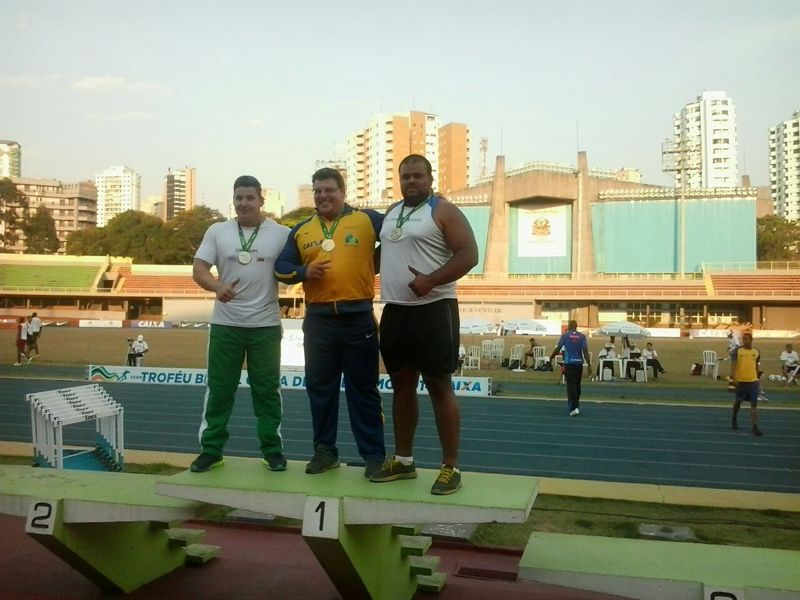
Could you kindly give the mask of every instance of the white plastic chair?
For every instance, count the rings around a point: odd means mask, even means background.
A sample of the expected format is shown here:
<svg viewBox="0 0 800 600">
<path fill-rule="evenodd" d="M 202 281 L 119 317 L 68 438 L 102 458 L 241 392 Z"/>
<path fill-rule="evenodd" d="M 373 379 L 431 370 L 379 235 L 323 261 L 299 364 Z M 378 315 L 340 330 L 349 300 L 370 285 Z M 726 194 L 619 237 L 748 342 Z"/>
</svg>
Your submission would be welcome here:
<svg viewBox="0 0 800 600">
<path fill-rule="evenodd" d="M 470 346 L 467 350 L 467 356 L 463 365 L 463 369 L 480 369 L 480 348 L 477 346 Z"/>
<path fill-rule="evenodd" d="M 525 372 L 522 362 L 525 349 L 525 344 L 518 344 L 511 347 L 510 360 L 510 365 L 517 361 L 517 367 L 511 370 L 514 372 L 521 373 Z"/>
<path fill-rule="evenodd" d="M 493 344 L 492 340 L 483 340 L 481 346 L 481 358 L 491 359 L 492 355 L 492 348 Z"/>
<path fill-rule="evenodd" d="M 549 361 L 549 357 L 545 356 L 546 346 L 535 346 L 533 349 L 534 369 L 538 368 L 541 364 L 545 364 Z"/>
<path fill-rule="evenodd" d="M 703 359 L 702 374 L 705 375 L 713 374 L 714 370 L 717 365 L 717 355 L 715 351 L 705 350 L 703 353 Z"/>
<path fill-rule="evenodd" d="M 502 338 L 497 338 L 492 340 L 491 357 L 493 359 L 498 359 L 502 360 L 504 352 L 504 347 L 505 343 Z"/>
</svg>

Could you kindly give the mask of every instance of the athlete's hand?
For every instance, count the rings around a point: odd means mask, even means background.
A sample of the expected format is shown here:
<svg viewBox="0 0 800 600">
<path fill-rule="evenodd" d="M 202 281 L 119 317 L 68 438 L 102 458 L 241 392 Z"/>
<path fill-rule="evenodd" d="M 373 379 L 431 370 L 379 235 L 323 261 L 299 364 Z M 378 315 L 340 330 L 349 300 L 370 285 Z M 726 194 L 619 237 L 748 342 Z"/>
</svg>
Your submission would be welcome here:
<svg viewBox="0 0 800 600">
<path fill-rule="evenodd" d="M 221 303 L 226 303 L 236 298 L 237 291 L 233 288 L 238 285 L 240 280 L 238 278 L 232 282 L 218 282 L 215 288 L 216 297 Z"/>
<path fill-rule="evenodd" d="M 326 271 L 330 269 L 330 260 L 327 260 L 309 265 L 306 270 L 306 280 L 313 280 L 320 279 L 324 277 Z"/>
<path fill-rule="evenodd" d="M 415 277 L 408 285 L 408 286 L 416 296 L 421 297 L 426 295 L 435 287 L 429 275 L 425 275 L 409 265 L 408 268 L 411 273 L 415 275 Z"/>
</svg>

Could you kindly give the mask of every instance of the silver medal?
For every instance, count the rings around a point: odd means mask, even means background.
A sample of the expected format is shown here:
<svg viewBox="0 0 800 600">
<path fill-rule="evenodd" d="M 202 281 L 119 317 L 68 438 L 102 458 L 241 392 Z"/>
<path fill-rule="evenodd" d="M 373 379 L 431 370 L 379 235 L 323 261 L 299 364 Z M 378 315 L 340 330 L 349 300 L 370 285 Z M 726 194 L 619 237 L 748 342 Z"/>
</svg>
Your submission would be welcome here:
<svg viewBox="0 0 800 600">
<path fill-rule="evenodd" d="M 392 241 L 396 241 L 400 239 L 402 235 L 402 229 L 398 227 L 398 228 L 393 229 L 390 234 L 390 238 Z"/>
<path fill-rule="evenodd" d="M 331 252 L 335 247 L 335 242 L 331 239 L 325 239 L 322 244 L 322 249 L 327 252 Z"/>
<path fill-rule="evenodd" d="M 252 259 L 252 257 L 250 253 L 246 251 L 241 251 L 238 255 L 238 260 L 242 265 L 246 265 L 250 263 Z"/>
</svg>

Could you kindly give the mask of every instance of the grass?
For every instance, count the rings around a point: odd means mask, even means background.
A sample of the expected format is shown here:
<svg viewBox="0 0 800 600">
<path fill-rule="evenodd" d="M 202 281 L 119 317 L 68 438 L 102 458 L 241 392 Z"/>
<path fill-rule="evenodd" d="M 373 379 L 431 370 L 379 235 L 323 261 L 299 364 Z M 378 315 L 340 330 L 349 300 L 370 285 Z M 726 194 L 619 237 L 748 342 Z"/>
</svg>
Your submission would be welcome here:
<svg viewBox="0 0 800 600">
<path fill-rule="evenodd" d="M 800 550 L 800 513 L 789 513 L 773 510 L 762 511 L 697 507 L 561 496 L 539 495 L 527 523 L 521 524 L 483 524 L 478 526 L 470 541 L 477 545 L 523 548 L 532 533 L 537 531 L 625 538 L 639 538 L 638 527 L 641 523 L 671 526 L 689 526 L 701 543 L 795 550 Z M 125 464 L 125 472 L 169 476 L 186 470 L 164 463 L 132 464 Z M 218 507 L 203 516 L 205 520 L 224 523 L 233 509 L 226 507 Z M 31 458 L 16 456 L 0 456 L 0 464 L 30 466 Z M 273 526 L 299 527 L 303 523 L 295 519 L 277 517 L 269 523 Z"/>
<path fill-rule="evenodd" d="M 524 547 L 533 532 L 549 532 L 639 539 L 638 528 L 641 523 L 692 528 L 700 543 L 794 550 L 800 550 L 800 513 L 788 513 L 772 510 L 765 511 L 712 508 L 558 496 L 538 495 L 529 519 L 525 524 L 480 524 L 470 541 L 477 545 Z"/>
</svg>

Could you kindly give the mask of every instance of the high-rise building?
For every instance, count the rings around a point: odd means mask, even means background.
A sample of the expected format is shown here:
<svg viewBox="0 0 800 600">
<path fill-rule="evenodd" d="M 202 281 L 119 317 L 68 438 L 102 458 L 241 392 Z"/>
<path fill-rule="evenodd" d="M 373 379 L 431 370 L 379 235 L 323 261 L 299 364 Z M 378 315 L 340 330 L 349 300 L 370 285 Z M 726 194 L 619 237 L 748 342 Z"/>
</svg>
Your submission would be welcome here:
<svg viewBox="0 0 800 600">
<path fill-rule="evenodd" d="M 775 214 L 787 219 L 797 221 L 800 217 L 800 111 L 795 111 L 792 118 L 783 122 L 769 130 L 770 168 L 770 190 Z"/>
<path fill-rule="evenodd" d="M 454 191 L 464 189 L 469 186 L 470 172 L 469 156 L 470 142 L 470 130 L 466 124 L 456 123 L 450 123 L 439 128 L 439 181 L 438 190 L 445 194 Z"/>
<path fill-rule="evenodd" d="M 313 186 L 310 184 L 299 184 L 297 191 L 297 208 L 311 208 L 315 206 L 313 195 Z"/>
<path fill-rule="evenodd" d="M 21 177 L 21 147 L 18 142 L 7 140 L 0 140 L 0 178 Z"/>
<path fill-rule="evenodd" d="M 678 113 L 674 114 L 673 139 L 681 160 L 686 168 L 686 188 L 699 188 L 736 187 L 739 181 L 738 168 L 736 110 L 732 99 L 723 91 L 710 91 L 699 94 L 696 102 L 688 104 Z M 680 187 L 683 175 L 682 171 L 676 171 L 676 185 Z"/>
<path fill-rule="evenodd" d="M 351 204 L 363 206 L 385 205 L 401 197 L 398 169 L 400 162 L 410 154 L 423 154 L 431 163 L 434 189 L 441 189 L 440 170 L 443 147 L 440 140 L 445 139 L 448 160 L 446 184 L 453 190 L 458 182 L 468 181 L 469 131 L 466 125 L 450 124 L 440 129 L 438 116 L 418 111 L 392 115 L 376 115 L 369 122 L 366 128 L 358 130 L 349 136 L 347 142 L 347 199 Z"/>
<path fill-rule="evenodd" d="M 95 180 L 97 191 L 97 227 L 104 227 L 112 218 L 121 213 L 130 210 L 139 210 L 141 189 L 141 178 L 139 174 L 125 166 L 113 166 L 103 172 L 96 175 Z"/>
<path fill-rule="evenodd" d="M 283 193 L 273 189 L 263 188 L 262 191 L 262 196 L 264 199 L 263 212 L 274 214 L 278 219 L 282 217 L 284 213 L 285 201 Z"/>
<path fill-rule="evenodd" d="M 145 213 L 156 217 L 162 220 L 166 219 L 165 218 L 164 201 L 162 196 L 157 195 L 150 196 L 141 203 L 141 211 Z"/>
<path fill-rule="evenodd" d="M 30 213 L 35 213 L 43 205 L 54 219 L 59 245 L 58 254 L 66 253 L 66 239 L 71 232 L 96 226 L 96 185 L 90 181 L 67 184 L 57 180 L 22 178 L 12 178 L 13 184 L 27 197 Z M 19 231 L 19 238 L 16 244 L 8 248 L 13 252 L 23 253 L 27 246 L 24 234 Z"/>
<path fill-rule="evenodd" d="M 187 167 L 181 170 L 172 171 L 169 168 L 164 180 L 164 191 L 163 195 L 164 199 L 165 220 L 169 220 L 175 217 L 179 213 L 184 211 L 193 209 L 196 204 L 196 169 L 191 167 Z"/>
</svg>

